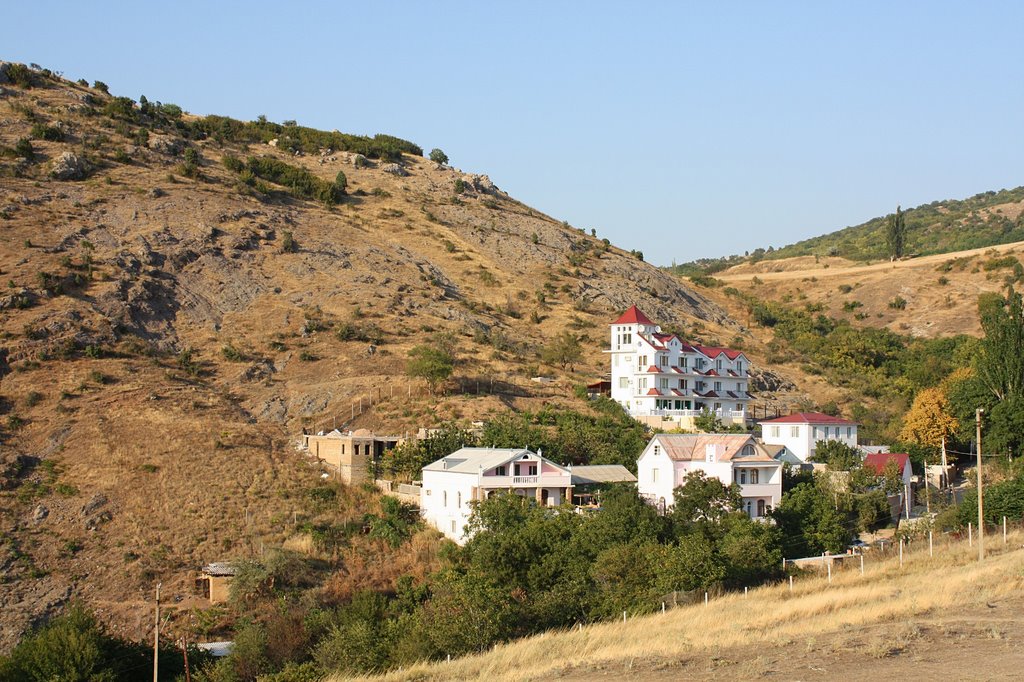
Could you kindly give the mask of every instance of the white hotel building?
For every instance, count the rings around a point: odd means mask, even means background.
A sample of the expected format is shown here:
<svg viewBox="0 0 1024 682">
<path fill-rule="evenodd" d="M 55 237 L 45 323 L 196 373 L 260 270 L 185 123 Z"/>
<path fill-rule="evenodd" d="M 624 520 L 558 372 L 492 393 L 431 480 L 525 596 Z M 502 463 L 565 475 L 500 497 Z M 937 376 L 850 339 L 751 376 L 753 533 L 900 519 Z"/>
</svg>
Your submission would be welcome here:
<svg viewBox="0 0 1024 682">
<path fill-rule="evenodd" d="M 686 343 L 673 334 L 666 334 L 634 305 L 611 325 L 610 342 L 611 370 L 611 397 L 618 402 L 635 418 L 656 427 L 693 429 L 693 418 L 706 410 L 718 416 L 724 424 L 745 424 L 747 415 L 747 406 L 752 397 L 749 392 L 749 361 L 741 351 Z"/>
</svg>

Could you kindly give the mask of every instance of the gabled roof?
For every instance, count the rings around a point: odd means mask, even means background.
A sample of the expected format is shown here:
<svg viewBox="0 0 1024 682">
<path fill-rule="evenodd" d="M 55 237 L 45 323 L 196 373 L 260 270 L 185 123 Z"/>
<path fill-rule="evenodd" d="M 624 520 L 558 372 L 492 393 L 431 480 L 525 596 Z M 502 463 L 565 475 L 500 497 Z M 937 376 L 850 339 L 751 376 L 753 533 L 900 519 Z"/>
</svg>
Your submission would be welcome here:
<svg viewBox="0 0 1024 682">
<path fill-rule="evenodd" d="M 744 353 L 737 351 L 720 347 L 705 346 L 699 345 L 694 345 L 693 348 L 710 358 L 716 358 L 720 355 L 724 354 L 729 360 L 734 360 Z"/>
<path fill-rule="evenodd" d="M 637 483 L 637 478 L 621 465 L 588 465 L 571 467 L 571 481 L 573 485 L 584 485 L 598 483 L 605 483 L 622 482 Z"/>
<path fill-rule="evenodd" d="M 476 474 L 483 470 L 487 470 L 514 460 L 521 459 L 523 455 L 532 455 L 568 473 L 564 468 L 527 449 L 519 448 L 498 448 L 464 447 L 423 467 L 423 471 L 438 471 Z"/>
<path fill-rule="evenodd" d="M 801 424 L 824 425 L 856 425 L 856 422 L 818 412 L 799 412 L 785 416 L 760 421 L 761 424 Z"/>
<path fill-rule="evenodd" d="M 662 395 L 658 388 L 650 388 L 646 395 L 651 396 L 658 396 Z"/>
<path fill-rule="evenodd" d="M 736 434 L 658 434 L 652 438 L 652 442 L 657 442 L 672 461 L 704 461 L 708 445 L 722 446 L 722 450 L 718 452 L 716 459 L 721 462 L 734 461 L 770 463 L 776 461 L 765 447 L 750 435 Z M 753 454 L 743 455 L 744 446 L 749 445 L 753 446 Z"/>
<path fill-rule="evenodd" d="M 618 318 L 613 324 L 638 324 L 650 326 L 656 326 L 636 305 L 632 305 L 629 309 Z"/>
<path fill-rule="evenodd" d="M 864 466 L 874 471 L 877 475 L 881 475 L 887 463 L 891 460 L 896 460 L 900 473 L 902 474 L 909 460 L 909 454 L 905 453 L 874 453 L 868 455 L 865 459 Z"/>
</svg>

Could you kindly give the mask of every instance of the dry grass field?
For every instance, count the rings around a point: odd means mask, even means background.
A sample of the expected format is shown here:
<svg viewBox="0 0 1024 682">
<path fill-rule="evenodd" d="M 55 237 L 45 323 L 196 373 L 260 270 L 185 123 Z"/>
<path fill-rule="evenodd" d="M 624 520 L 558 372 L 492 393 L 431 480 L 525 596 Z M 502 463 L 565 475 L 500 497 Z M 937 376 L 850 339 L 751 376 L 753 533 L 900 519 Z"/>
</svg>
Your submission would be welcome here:
<svg viewBox="0 0 1024 682">
<path fill-rule="evenodd" d="M 929 558 L 927 540 L 919 540 L 906 552 L 902 569 L 897 556 L 867 555 L 863 577 L 856 564 L 835 572 L 831 584 L 824 575 L 797 577 L 792 594 L 787 584 L 768 586 L 695 605 L 619 623 L 600 624 L 566 632 L 554 632 L 496 647 L 488 652 L 448 663 L 424 664 L 369 680 L 512 680 L 620 678 L 651 679 L 816 679 L 839 675 L 844 679 L 923 679 L 933 674 L 944 679 L 1017 679 L 1024 660 L 1021 609 L 1024 604 L 1024 533 L 1013 531 L 1004 547 L 1001 537 L 989 538 L 986 562 L 977 563 L 977 547 L 968 547 L 966 540 L 936 541 L 934 558 Z"/>
</svg>

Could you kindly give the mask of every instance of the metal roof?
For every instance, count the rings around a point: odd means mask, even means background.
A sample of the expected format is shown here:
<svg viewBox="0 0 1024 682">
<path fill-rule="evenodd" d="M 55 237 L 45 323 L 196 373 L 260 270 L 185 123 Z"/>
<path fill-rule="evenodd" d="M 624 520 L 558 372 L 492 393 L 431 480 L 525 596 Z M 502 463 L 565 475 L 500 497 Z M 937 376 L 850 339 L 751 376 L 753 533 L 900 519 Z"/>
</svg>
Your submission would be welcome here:
<svg viewBox="0 0 1024 682">
<path fill-rule="evenodd" d="M 582 485 L 600 483 L 611 483 L 620 482 L 637 483 L 637 478 L 621 465 L 587 465 L 585 466 L 575 466 L 571 469 L 573 485 Z"/>
</svg>

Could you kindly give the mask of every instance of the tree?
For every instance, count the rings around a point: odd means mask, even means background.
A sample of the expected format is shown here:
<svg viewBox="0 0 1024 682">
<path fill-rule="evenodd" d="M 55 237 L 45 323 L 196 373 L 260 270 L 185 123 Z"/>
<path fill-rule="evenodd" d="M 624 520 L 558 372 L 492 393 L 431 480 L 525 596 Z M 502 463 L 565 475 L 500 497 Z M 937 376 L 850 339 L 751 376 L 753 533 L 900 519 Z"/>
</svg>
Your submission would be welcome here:
<svg viewBox="0 0 1024 682">
<path fill-rule="evenodd" d="M 839 440 L 831 440 L 827 441 L 817 441 L 813 458 L 814 462 L 826 463 L 831 471 L 849 471 L 859 465 L 863 459 L 858 450 Z"/>
<path fill-rule="evenodd" d="M 727 514 L 740 508 L 742 499 L 739 485 L 734 483 L 726 487 L 718 478 L 709 477 L 702 471 L 697 470 L 687 474 L 682 484 L 675 489 L 673 507 L 671 515 L 674 524 L 680 529 L 704 522 L 717 523 Z"/>
<path fill-rule="evenodd" d="M 904 253 L 905 241 L 905 222 L 904 215 L 899 205 L 896 212 L 890 219 L 887 226 L 887 232 L 886 236 L 888 248 L 891 260 L 902 258 Z"/>
<path fill-rule="evenodd" d="M 339 197 L 345 194 L 347 186 L 347 177 L 343 171 L 338 171 L 334 184 L 335 192 Z"/>
<path fill-rule="evenodd" d="M 958 430 L 958 420 L 950 414 L 949 399 L 944 388 L 940 386 L 923 389 L 918 392 L 910 409 L 904 417 L 904 423 L 899 439 L 937 448 L 941 446 L 944 438 L 949 438 Z"/>
<path fill-rule="evenodd" d="M 431 150 L 429 155 L 429 159 L 435 163 L 444 165 L 448 164 L 449 160 L 448 156 L 439 148 L 435 148 Z"/>
<path fill-rule="evenodd" d="M 1024 307 L 1021 295 L 1010 288 L 1005 298 L 994 294 L 979 296 L 979 314 L 985 335 L 980 344 L 975 361 L 975 372 L 982 384 L 997 400 L 1024 397 Z"/>
<path fill-rule="evenodd" d="M 574 372 L 574 366 L 582 357 L 582 349 L 578 336 L 567 330 L 562 332 L 546 345 L 542 351 L 541 358 L 546 364 L 557 364 L 564 370 L 567 366 L 571 366 Z"/>
<path fill-rule="evenodd" d="M 773 513 L 783 538 L 783 551 L 787 558 L 818 555 L 825 551 L 841 552 L 853 537 L 846 522 L 845 512 L 835 508 L 843 503 L 842 498 L 835 498 L 816 485 L 803 482 L 786 493 Z"/>
<path fill-rule="evenodd" d="M 438 386 L 450 377 L 454 369 L 454 359 L 451 353 L 436 346 L 421 344 L 409 351 L 409 359 L 407 363 L 407 374 L 411 377 L 424 379 L 428 384 L 431 392 L 435 393 Z"/>
</svg>

